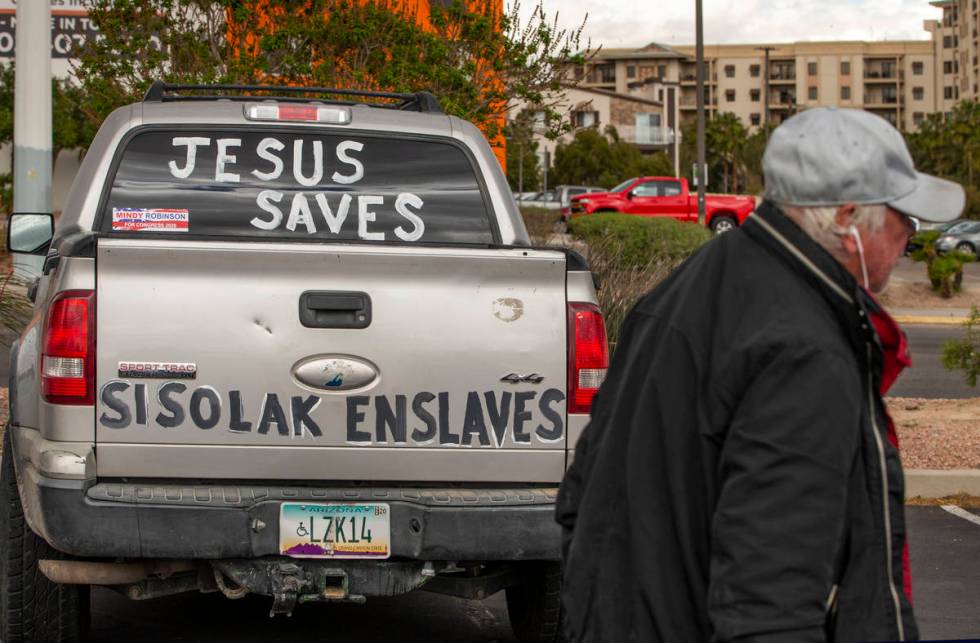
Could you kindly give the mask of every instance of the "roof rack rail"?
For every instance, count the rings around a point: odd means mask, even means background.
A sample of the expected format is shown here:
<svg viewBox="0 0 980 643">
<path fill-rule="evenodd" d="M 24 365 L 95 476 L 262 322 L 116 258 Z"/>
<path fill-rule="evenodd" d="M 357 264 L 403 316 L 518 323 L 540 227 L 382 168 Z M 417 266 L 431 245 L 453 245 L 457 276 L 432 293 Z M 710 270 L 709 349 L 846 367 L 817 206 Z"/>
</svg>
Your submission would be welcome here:
<svg viewBox="0 0 980 643">
<path fill-rule="evenodd" d="M 179 96 L 179 92 L 208 90 L 222 92 L 275 92 L 305 94 L 320 94 L 353 97 L 363 97 L 397 99 L 398 103 L 366 103 L 355 101 L 333 100 L 328 102 L 344 104 L 363 104 L 368 106 L 442 114 L 443 110 L 435 96 L 429 92 L 400 93 L 392 92 L 312 87 L 267 85 L 212 84 L 169 84 L 159 80 L 155 80 L 144 95 L 143 102 L 189 101 L 198 100 L 257 100 L 276 99 L 290 101 L 312 102 L 320 99 L 275 94 L 259 96 L 246 95 L 236 96 L 212 95 L 201 95 Z"/>
</svg>

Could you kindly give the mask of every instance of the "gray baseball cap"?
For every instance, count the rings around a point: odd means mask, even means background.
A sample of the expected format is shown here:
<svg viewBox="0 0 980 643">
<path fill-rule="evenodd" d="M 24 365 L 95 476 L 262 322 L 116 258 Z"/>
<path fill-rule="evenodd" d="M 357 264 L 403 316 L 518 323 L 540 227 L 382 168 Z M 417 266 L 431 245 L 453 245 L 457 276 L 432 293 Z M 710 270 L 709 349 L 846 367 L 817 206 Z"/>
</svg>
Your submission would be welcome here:
<svg viewBox="0 0 980 643">
<path fill-rule="evenodd" d="M 965 206 L 965 193 L 960 184 L 916 171 L 903 136 L 883 118 L 862 110 L 816 107 L 793 116 L 772 132 L 763 160 L 767 198 L 779 204 L 802 206 L 837 206 L 845 203 L 868 204 L 885 204 L 900 212 L 926 221 L 943 222 L 957 218 Z"/>
</svg>

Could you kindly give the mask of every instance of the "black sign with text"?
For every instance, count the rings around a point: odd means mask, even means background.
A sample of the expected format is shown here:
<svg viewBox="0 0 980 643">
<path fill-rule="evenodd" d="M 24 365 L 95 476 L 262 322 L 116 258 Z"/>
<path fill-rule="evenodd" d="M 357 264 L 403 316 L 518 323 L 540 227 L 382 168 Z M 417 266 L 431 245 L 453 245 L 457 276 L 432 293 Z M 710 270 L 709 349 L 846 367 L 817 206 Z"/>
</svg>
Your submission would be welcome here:
<svg viewBox="0 0 980 643">
<path fill-rule="evenodd" d="M 93 22 L 88 16 L 78 12 L 52 14 L 51 47 L 51 58 L 56 59 L 64 59 L 76 57 L 72 52 L 84 43 L 87 39 L 97 37 L 98 31 Z M 0 58 L 13 58 L 15 54 L 15 44 L 16 16 L 13 10 L 0 10 Z"/>
</svg>

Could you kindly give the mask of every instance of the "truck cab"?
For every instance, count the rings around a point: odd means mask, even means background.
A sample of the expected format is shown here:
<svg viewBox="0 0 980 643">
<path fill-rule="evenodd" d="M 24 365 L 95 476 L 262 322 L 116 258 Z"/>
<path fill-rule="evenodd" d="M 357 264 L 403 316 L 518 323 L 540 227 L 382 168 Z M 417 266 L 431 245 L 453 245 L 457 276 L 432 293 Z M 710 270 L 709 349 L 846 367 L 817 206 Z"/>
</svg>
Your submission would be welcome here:
<svg viewBox="0 0 980 643">
<path fill-rule="evenodd" d="M 571 218 L 602 212 L 613 212 L 650 217 L 669 217 L 679 221 L 698 222 L 697 195 L 690 192 L 687 179 L 674 177 L 640 177 L 626 180 L 608 192 L 583 195 L 572 198 L 570 214 Z M 740 225 L 756 206 L 755 197 L 710 194 L 706 199 L 706 225 L 717 234 L 729 231 Z"/>
</svg>

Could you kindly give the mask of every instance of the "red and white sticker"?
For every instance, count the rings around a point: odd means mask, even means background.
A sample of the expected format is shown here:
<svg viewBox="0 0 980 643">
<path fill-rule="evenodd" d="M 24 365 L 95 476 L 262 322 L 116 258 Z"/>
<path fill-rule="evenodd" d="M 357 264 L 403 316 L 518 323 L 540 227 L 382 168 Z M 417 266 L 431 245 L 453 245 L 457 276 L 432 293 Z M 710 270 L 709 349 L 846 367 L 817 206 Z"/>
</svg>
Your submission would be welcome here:
<svg viewBox="0 0 980 643">
<path fill-rule="evenodd" d="M 130 208 L 113 208 L 112 217 L 112 231 L 152 231 L 185 232 L 189 231 L 189 211 L 184 209 Z"/>
</svg>

